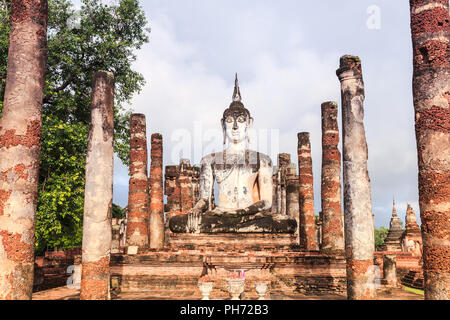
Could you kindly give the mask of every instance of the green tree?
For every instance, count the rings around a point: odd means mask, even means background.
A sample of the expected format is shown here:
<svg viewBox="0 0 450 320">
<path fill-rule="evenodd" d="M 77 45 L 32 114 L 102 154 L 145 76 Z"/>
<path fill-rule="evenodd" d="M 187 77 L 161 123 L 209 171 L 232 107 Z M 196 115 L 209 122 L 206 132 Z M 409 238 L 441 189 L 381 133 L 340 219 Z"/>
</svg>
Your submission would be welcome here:
<svg viewBox="0 0 450 320">
<path fill-rule="evenodd" d="M 40 170 L 40 181 L 36 228 L 36 243 L 38 254 L 48 248 L 69 248 L 81 245 L 84 198 L 84 177 L 87 142 L 90 120 L 91 89 L 92 73 L 99 70 L 106 70 L 114 73 L 116 82 L 115 95 L 115 153 L 124 163 L 128 165 L 129 141 L 129 123 L 130 111 L 125 110 L 125 106 L 135 94 L 139 93 L 145 82 L 143 76 L 132 68 L 132 64 L 136 59 L 136 53 L 148 40 L 147 20 L 138 0 L 117 0 L 113 6 L 100 1 L 88 0 L 81 0 L 81 9 L 77 11 L 70 0 L 49 0 L 48 43 L 48 58 L 43 110 L 42 147 Z M 9 0 L 3 3 L 0 15 L 0 101 L 3 101 L 7 59 L 9 28 Z"/>
<path fill-rule="evenodd" d="M 115 204 L 113 204 L 112 213 L 112 217 L 115 218 L 120 219 L 124 218 L 124 209 L 119 206 Z"/>
<path fill-rule="evenodd" d="M 380 228 L 376 229 L 375 230 L 375 244 L 376 250 L 381 251 L 383 247 L 385 238 L 386 238 L 389 231 L 387 228 L 383 227 Z"/>
<path fill-rule="evenodd" d="M 3 102 L 4 92 L 6 81 L 7 57 L 8 57 L 9 39 L 10 28 L 9 17 L 9 1 L 4 1 L 1 6 L 0 15 L 0 58 L 2 63 L 0 65 L 0 118 L 2 113 L 3 107 Z"/>
</svg>

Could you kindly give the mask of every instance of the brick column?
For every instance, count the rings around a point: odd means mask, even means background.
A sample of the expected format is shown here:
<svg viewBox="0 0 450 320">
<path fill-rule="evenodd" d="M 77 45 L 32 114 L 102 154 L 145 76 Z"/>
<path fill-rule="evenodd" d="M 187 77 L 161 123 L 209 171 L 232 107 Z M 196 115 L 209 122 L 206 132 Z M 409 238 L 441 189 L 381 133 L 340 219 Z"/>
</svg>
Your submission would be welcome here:
<svg viewBox="0 0 450 320">
<path fill-rule="evenodd" d="M 341 154 L 338 149 L 339 139 L 339 131 L 337 119 L 338 117 L 338 106 L 336 102 L 327 102 L 321 105 L 322 111 L 322 170 L 321 193 L 322 211 L 321 216 L 322 220 L 321 243 L 321 252 L 329 254 L 340 253 L 344 253 L 345 244 L 344 241 L 343 218 L 341 207 Z"/>
<path fill-rule="evenodd" d="M 179 183 L 179 166 L 166 166 L 165 171 L 165 194 L 167 197 L 166 212 L 177 213 L 181 212 L 181 195 Z"/>
<path fill-rule="evenodd" d="M 149 177 L 150 185 L 150 248 L 155 249 L 160 249 L 164 247 L 164 236 L 165 230 L 164 213 L 163 166 L 163 138 L 161 134 L 153 134 L 151 138 L 151 156 L 150 179 Z"/>
<path fill-rule="evenodd" d="M 284 168 L 288 167 L 291 163 L 291 156 L 290 154 L 282 153 L 283 154 L 279 154 L 278 164 L 280 168 Z"/>
<path fill-rule="evenodd" d="M 186 213 L 192 209 L 194 205 L 193 201 L 194 199 L 192 180 L 192 168 L 188 159 L 182 159 L 180 163 L 180 171 L 179 180 L 181 196 L 181 212 Z"/>
<path fill-rule="evenodd" d="M 280 210 L 279 213 L 284 215 L 287 214 L 287 189 L 286 191 L 287 185 L 286 181 L 287 175 L 287 171 L 288 167 L 291 163 L 291 155 L 289 154 L 283 153 L 278 155 L 278 165 L 280 173 L 280 186 L 279 191 L 280 189 L 279 199 L 280 203 L 279 206 Z"/>
<path fill-rule="evenodd" d="M 86 174 L 85 197 L 83 227 L 81 300 L 105 300 L 109 299 L 110 288 L 109 284 L 110 276 L 110 271 L 109 267 L 112 235 L 112 210 L 114 154 L 113 146 L 114 136 L 114 76 L 108 72 L 101 71 L 93 74 L 93 81 L 91 115 L 91 126 L 89 134 L 86 163 Z"/>
<path fill-rule="evenodd" d="M 419 178 L 419 201 L 422 224 L 423 252 L 423 265 L 425 281 L 425 298 L 429 300 L 442 299 L 450 300 L 450 163 L 449 159 L 450 149 L 450 89 L 449 20 L 449 4 L 447 0 L 410 0 L 411 14 L 411 26 L 413 47 L 414 65 L 413 85 L 418 156 Z"/>
<path fill-rule="evenodd" d="M 313 175 L 311 152 L 310 134 L 308 133 L 298 133 L 298 153 L 299 175 L 299 181 L 300 225 L 299 233 L 300 235 L 300 247 L 305 250 L 309 251 L 318 249 L 316 235 L 316 229 L 314 207 Z"/>
<path fill-rule="evenodd" d="M 11 25 L 3 115 L 0 121 L 0 300 L 28 300 L 32 298 L 34 268 L 35 230 L 35 218 L 38 184 L 40 157 L 40 144 L 42 121 L 41 115 L 46 67 L 47 46 L 46 42 L 47 26 L 47 1 L 25 1 L 12 0 L 11 5 Z"/>
<path fill-rule="evenodd" d="M 200 173 L 200 167 L 193 167 L 192 170 L 192 182 L 193 198 L 193 202 L 194 206 L 200 199 L 199 193 Z"/>
<path fill-rule="evenodd" d="M 287 215 L 293 219 L 295 219 L 297 223 L 297 229 L 296 233 L 298 237 L 299 242 L 299 223 L 300 225 L 299 216 L 299 179 L 297 173 L 297 166 L 294 164 L 290 164 L 287 168 L 286 187 L 286 201 Z"/>
<path fill-rule="evenodd" d="M 136 246 L 140 248 L 146 248 L 149 244 L 149 217 L 148 188 L 148 176 L 147 174 L 148 158 L 146 128 L 146 117 L 142 114 L 132 114 L 130 124 L 130 164 L 129 162 L 130 174 L 128 208 L 129 212 L 128 214 L 126 234 L 127 242 L 127 246 Z"/>
<path fill-rule="evenodd" d="M 279 166 L 276 176 L 276 212 L 279 214 L 283 213 L 282 212 L 282 170 Z"/>
<path fill-rule="evenodd" d="M 278 181 L 278 176 L 277 174 L 273 174 L 272 177 L 272 207 L 271 212 L 273 213 L 277 213 L 278 211 L 278 203 L 277 205 L 278 199 L 278 191 L 277 193 L 278 187 L 277 189 Z"/>
<path fill-rule="evenodd" d="M 396 261 L 396 256 L 394 255 L 386 255 L 384 256 L 383 265 L 383 280 L 384 284 L 388 286 L 395 287 L 397 286 L 397 282 Z"/>
<path fill-rule="evenodd" d="M 345 238 L 347 263 L 347 284 L 348 299 L 354 300 L 367 299 L 373 299 L 376 295 L 374 281 L 375 277 L 373 264 L 374 258 L 374 225 L 373 220 L 370 182 L 367 168 L 368 152 L 363 121 L 364 113 L 363 104 L 365 99 L 361 63 L 360 58 L 346 55 L 340 59 L 340 69 L 336 70 L 341 84 L 343 127 L 343 167 Z"/>
</svg>

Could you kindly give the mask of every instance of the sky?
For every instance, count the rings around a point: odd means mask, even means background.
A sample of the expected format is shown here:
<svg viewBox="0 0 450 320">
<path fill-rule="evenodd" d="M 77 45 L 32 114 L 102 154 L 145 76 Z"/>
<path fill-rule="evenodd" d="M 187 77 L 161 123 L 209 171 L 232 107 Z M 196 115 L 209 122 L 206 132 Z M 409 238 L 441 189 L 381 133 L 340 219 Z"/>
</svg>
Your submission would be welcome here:
<svg viewBox="0 0 450 320">
<path fill-rule="evenodd" d="M 364 119 L 369 152 L 368 167 L 372 191 L 372 203 L 376 227 L 388 226 L 392 211 L 392 204 L 394 196 L 400 218 L 404 221 L 407 203 L 411 203 L 418 217 L 417 159 L 412 92 L 412 51 L 408 0 L 348 0 L 344 1 L 252 0 L 146 0 L 141 2 L 147 16 L 151 30 L 149 43 L 140 50 L 134 68 L 143 74 L 147 82 L 141 93 L 135 96 L 130 106 L 135 113 L 144 113 L 147 118 L 147 134 L 160 133 L 164 136 L 164 165 L 178 164 L 180 157 L 190 158 L 193 165 L 199 163 L 203 155 L 222 148 L 221 115 L 231 102 L 235 73 L 238 73 L 243 101 L 255 120 L 252 136 L 252 148 L 270 155 L 276 165 L 276 154 L 280 152 L 292 154 L 292 162 L 297 163 L 297 132 L 311 132 L 316 214 L 320 213 L 321 141 L 321 103 L 334 100 L 341 105 L 340 84 L 336 75 L 340 57 L 346 53 L 361 57 L 366 94 Z M 127 206 L 128 182 L 128 169 L 115 159 L 114 202 L 122 206 Z M 340 109 L 339 124 L 342 130 Z"/>
</svg>

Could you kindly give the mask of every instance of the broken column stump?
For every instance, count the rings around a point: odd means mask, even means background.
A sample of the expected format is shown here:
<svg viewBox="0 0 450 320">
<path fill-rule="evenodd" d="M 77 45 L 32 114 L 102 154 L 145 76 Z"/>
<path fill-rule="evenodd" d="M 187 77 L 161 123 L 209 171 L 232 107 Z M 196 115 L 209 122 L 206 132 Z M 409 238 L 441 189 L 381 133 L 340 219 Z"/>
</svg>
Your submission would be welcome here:
<svg viewBox="0 0 450 320">
<path fill-rule="evenodd" d="M 34 268 L 35 232 L 35 218 L 37 198 L 40 157 L 40 145 L 42 121 L 41 115 L 45 80 L 47 48 L 46 38 L 47 34 L 47 21 L 48 17 L 46 0 L 25 1 L 11 0 L 11 25 L 3 115 L 0 121 L 0 300 L 28 300 L 32 298 Z"/>
<path fill-rule="evenodd" d="M 316 227 L 315 219 L 314 206 L 313 175 L 312 161 L 311 152 L 310 133 L 298 133 L 298 153 L 299 175 L 299 199 L 300 207 L 299 212 L 300 218 L 300 226 L 299 230 L 300 240 L 300 247 L 304 250 L 311 251 L 318 250 Z"/>
<path fill-rule="evenodd" d="M 344 254 L 345 243 L 344 239 L 343 220 L 341 205 L 341 154 L 338 149 L 339 139 L 339 131 L 337 119 L 338 117 L 338 106 L 336 102 L 327 102 L 322 104 L 322 172 L 321 191 L 322 213 L 322 233 L 321 252 L 328 254 Z"/>
<path fill-rule="evenodd" d="M 112 210 L 114 154 L 113 146 L 114 136 L 114 77 L 112 73 L 100 71 L 93 74 L 93 81 L 91 115 L 91 126 L 89 134 L 86 162 L 86 173 L 85 196 L 83 227 L 81 295 L 81 300 L 106 300 L 110 298 L 110 271 L 109 267 L 110 259 L 112 232 Z"/>
<path fill-rule="evenodd" d="M 411 24 L 414 64 L 413 86 L 415 113 L 415 122 L 418 156 L 419 178 L 419 201 L 422 224 L 423 252 L 423 264 L 425 283 L 425 299 L 430 300 L 450 300 L 450 162 L 449 158 L 450 150 L 450 99 L 449 2 L 445 0 L 426 1 L 422 0 L 410 0 L 411 16 Z"/>
<path fill-rule="evenodd" d="M 367 168 L 368 152 L 364 126 L 364 111 L 363 104 L 365 99 L 361 63 L 358 57 L 346 55 L 340 59 L 340 68 L 336 71 L 341 84 L 343 129 L 343 165 L 344 199 L 345 240 L 347 264 L 347 284 L 348 300 L 369 300 L 376 298 L 375 283 L 374 252 L 374 223 L 373 219 L 370 181 Z"/>
<path fill-rule="evenodd" d="M 151 138 L 151 163 L 149 180 L 150 184 L 149 188 L 150 190 L 150 249 L 160 249 L 164 247 L 165 222 L 164 217 L 164 200 L 163 177 L 163 138 L 161 134 L 153 134 Z"/>
<path fill-rule="evenodd" d="M 127 229 L 126 230 L 127 246 L 134 246 L 140 248 L 147 248 L 149 244 L 149 209 L 148 186 L 148 176 L 147 174 L 148 158 L 146 128 L 146 118 L 144 114 L 132 114 L 130 124 L 130 161 L 129 165 L 130 175 L 128 205 Z"/>
<path fill-rule="evenodd" d="M 385 255 L 383 261 L 383 283 L 388 286 L 391 287 L 395 287 L 397 286 L 397 282 L 396 261 L 396 256 L 394 255 Z"/>
</svg>

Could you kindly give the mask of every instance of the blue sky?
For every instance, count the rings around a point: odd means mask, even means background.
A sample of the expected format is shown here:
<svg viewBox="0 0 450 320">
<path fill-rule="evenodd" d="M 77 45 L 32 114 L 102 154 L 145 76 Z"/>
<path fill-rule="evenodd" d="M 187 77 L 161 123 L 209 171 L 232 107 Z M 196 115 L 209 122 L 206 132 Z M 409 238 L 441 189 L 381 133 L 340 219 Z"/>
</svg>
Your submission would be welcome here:
<svg viewBox="0 0 450 320">
<path fill-rule="evenodd" d="M 414 116 L 412 94 L 412 49 L 409 25 L 409 4 L 408 0 L 384 1 L 347 0 L 342 1 L 244 0 L 152 0 L 141 2 L 151 26 L 150 42 L 139 52 L 135 68 L 145 76 L 147 84 L 141 94 L 135 97 L 130 107 L 135 111 L 147 115 L 148 136 L 157 131 L 164 135 L 165 165 L 176 163 L 181 139 L 186 144 L 196 144 L 187 155 L 195 163 L 212 148 L 221 148 L 220 138 L 216 137 L 223 111 L 231 101 L 235 71 L 239 74 L 241 90 L 244 102 L 255 119 L 255 129 L 258 134 L 276 133 L 272 141 L 279 141 L 278 151 L 292 154 L 292 161 L 296 163 L 297 132 L 311 131 L 316 213 L 320 211 L 321 138 L 320 103 L 333 100 L 340 103 L 340 85 L 335 73 L 341 56 L 345 54 L 358 55 L 362 61 L 366 88 L 365 121 L 369 152 L 369 169 L 376 226 L 388 226 L 392 210 L 392 200 L 395 195 L 399 215 L 403 218 L 409 201 L 419 217 L 417 182 L 417 158 L 414 130 Z M 128 169 L 116 161 L 115 173 L 114 202 L 126 207 L 128 188 Z"/>
</svg>

